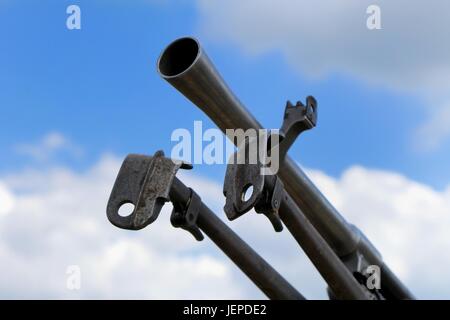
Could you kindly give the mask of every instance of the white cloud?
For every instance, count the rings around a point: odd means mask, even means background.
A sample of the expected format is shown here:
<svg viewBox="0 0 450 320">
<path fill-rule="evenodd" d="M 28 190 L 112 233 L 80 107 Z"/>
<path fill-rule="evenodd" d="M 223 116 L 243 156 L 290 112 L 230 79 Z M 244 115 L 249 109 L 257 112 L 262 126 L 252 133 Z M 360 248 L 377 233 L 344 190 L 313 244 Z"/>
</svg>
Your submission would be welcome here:
<svg viewBox="0 0 450 320">
<path fill-rule="evenodd" d="M 0 177 L 0 198 L 11 204 L 9 210 L 0 216 L 0 275 L 0 296 L 4 298 L 194 298 L 260 298 L 264 297 L 248 279 L 208 240 L 196 242 L 189 233 L 170 227 L 169 217 L 171 208 L 167 204 L 157 222 L 143 230 L 135 232 L 118 229 L 107 221 L 105 211 L 107 200 L 121 161 L 112 156 L 105 156 L 86 172 L 76 172 L 67 168 L 57 168 L 35 171 L 28 170 Z M 438 191 L 395 173 L 355 166 L 348 169 L 337 179 L 315 170 L 307 171 L 318 186 L 347 218 L 363 230 L 381 252 L 388 264 L 419 298 L 449 298 L 450 278 L 446 273 L 450 266 L 450 258 L 445 254 L 450 248 L 450 239 L 447 235 L 450 227 L 450 187 L 444 191 Z M 249 213 L 229 225 L 303 293 L 310 298 L 325 298 L 325 284 L 288 232 L 275 233 L 264 216 Z M 195 176 L 195 172 L 180 172 L 180 178 L 188 185 L 196 189 L 204 201 L 224 219 L 221 209 L 223 205 L 222 189 L 219 183 Z M 66 268 L 71 265 L 80 265 L 82 277 L 80 292 L 66 289 Z"/>
<path fill-rule="evenodd" d="M 53 157 L 59 152 L 66 152 L 71 155 L 77 157 L 81 156 L 82 152 L 81 148 L 73 143 L 67 138 L 59 132 L 50 132 L 45 135 L 37 142 L 33 144 L 20 144 L 15 147 L 16 152 L 20 154 L 28 156 L 37 161 L 45 161 L 49 160 Z"/>
<path fill-rule="evenodd" d="M 444 253 L 450 251 L 450 238 L 447 231 L 450 226 L 450 187 L 443 191 L 439 192 L 426 185 L 418 183 L 396 173 L 379 170 L 372 170 L 358 166 L 354 166 L 345 171 L 341 177 L 336 180 L 317 171 L 310 171 L 312 179 L 346 217 L 363 231 L 380 251 L 387 263 L 408 286 L 421 298 L 448 298 L 450 294 L 450 278 L 447 271 L 450 266 L 450 257 Z"/>
<path fill-rule="evenodd" d="M 438 148 L 442 141 L 444 141 L 450 134 L 450 101 L 441 104 L 439 103 L 434 106 L 436 106 L 430 117 L 428 121 L 418 128 L 416 135 L 418 137 L 417 141 L 418 141 L 417 147 L 421 150 L 434 150 Z"/>
<path fill-rule="evenodd" d="M 278 52 L 296 69 L 303 74 L 312 78 L 318 78 L 338 73 L 398 91 L 405 91 L 425 100 L 429 118 L 424 127 L 434 128 L 425 132 L 419 129 L 420 145 L 429 149 L 436 147 L 449 135 L 448 126 L 441 125 L 444 117 L 447 125 L 450 121 L 448 92 L 450 88 L 450 43 L 447 38 L 450 28 L 450 3 L 438 0 L 412 2 L 404 0 L 392 1 L 382 0 L 374 1 L 370 0 L 354 1 L 327 0 L 313 4 L 305 0 L 280 0 L 275 6 L 271 0 L 230 1 L 197 0 L 200 16 L 200 28 L 205 35 L 213 39 L 228 40 L 238 45 L 248 54 L 262 54 L 270 52 Z M 370 30 L 366 27 L 367 7 L 376 3 L 381 9 L 381 30 Z M 445 101 L 436 106 L 436 96 Z M 429 134 L 433 135 L 430 143 Z"/>
<path fill-rule="evenodd" d="M 0 183 L 0 216 L 5 215 L 11 212 L 14 206 L 14 197 L 8 189 L 3 183 Z"/>
<path fill-rule="evenodd" d="M 233 273 L 234 268 L 207 242 L 199 244 L 185 231 L 172 229 L 169 222 L 170 206 L 165 207 L 158 222 L 139 232 L 126 231 L 113 227 L 107 220 L 105 211 L 107 200 L 120 164 L 119 160 L 110 156 L 106 156 L 87 172 L 77 173 L 66 168 L 53 168 L 46 171 L 26 171 L 1 177 L 1 184 L 15 203 L 14 208 L 7 214 L 0 216 L 0 271 L 4 276 L 0 278 L 0 296 L 4 298 L 200 298 L 242 298 L 247 289 L 240 276 L 236 278 Z M 66 268 L 71 265 L 80 265 L 82 277 L 81 291 L 66 290 Z"/>
</svg>

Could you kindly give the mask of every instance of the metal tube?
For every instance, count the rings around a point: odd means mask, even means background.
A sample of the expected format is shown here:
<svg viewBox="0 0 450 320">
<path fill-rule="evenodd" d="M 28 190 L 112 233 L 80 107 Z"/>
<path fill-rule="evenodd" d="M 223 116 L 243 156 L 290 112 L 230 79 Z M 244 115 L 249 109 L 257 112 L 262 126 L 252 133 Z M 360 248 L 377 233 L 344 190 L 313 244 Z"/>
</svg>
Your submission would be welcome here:
<svg viewBox="0 0 450 320">
<path fill-rule="evenodd" d="M 175 41 L 164 50 L 158 61 L 158 68 L 160 75 L 196 105 L 212 119 L 223 132 L 227 129 L 262 129 L 261 125 L 247 110 L 228 87 L 198 42 L 192 38 L 182 38 Z M 294 162 L 287 156 L 285 162 L 280 168 L 279 175 L 282 179 L 286 189 L 317 229 L 335 250 L 338 255 L 346 255 L 354 250 L 358 240 L 353 233 L 348 224 Z"/>
<path fill-rule="evenodd" d="M 262 129 L 260 123 L 250 114 L 228 87 L 207 56 L 196 39 L 187 37 L 176 40 L 165 49 L 158 60 L 158 71 L 161 76 L 202 110 L 224 133 L 226 129 Z M 280 169 L 279 175 L 283 182 L 287 192 L 302 211 L 339 257 L 354 253 L 358 248 L 361 238 L 359 233 L 355 233 L 347 222 L 321 193 L 292 159 L 288 155 Z M 384 265 L 383 274 L 388 277 L 387 284 L 394 284 L 398 293 L 397 298 L 406 297 L 410 299 L 414 298 L 410 292 L 390 270 Z M 376 256 L 375 252 L 371 252 L 370 256 Z"/>
<path fill-rule="evenodd" d="M 202 202 L 197 222 L 198 227 L 246 274 L 251 280 L 256 285 L 271 299 L 290 300 L 305 300 L 304 296 L 300 293 L 247 244 L 225 224 Z M 171 201 L 187 204 L 190 198 L 190 190 L 179 179 L 175 177 L 169 194 Z"/>
</svg>

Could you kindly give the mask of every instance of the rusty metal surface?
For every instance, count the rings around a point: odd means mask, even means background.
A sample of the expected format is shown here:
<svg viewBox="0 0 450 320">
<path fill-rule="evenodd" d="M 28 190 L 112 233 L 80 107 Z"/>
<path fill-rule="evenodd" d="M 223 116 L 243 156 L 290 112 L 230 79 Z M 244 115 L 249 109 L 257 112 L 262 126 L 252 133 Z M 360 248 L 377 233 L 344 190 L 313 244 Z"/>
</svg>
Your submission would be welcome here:
<svg viewBox="0 0 450 320">
<path fill-rule="evenodd" d="M 278 212 L 284 189 L 281 181 L 274 175 L 262 175 L 261 171 L 264 166 L 260 160 L 256 163 L 251 163 L 249 159 L 249 150 L 252 150 L 251 144 L 258 146 L 258 139 L 266 137 L 260 137 L 252 139 L 247 139 L 241 149 L 231 156 L 235 159 L 228 164 L 223 186 L 223 192 L 226 198 L 226 202 L 224 207 L 224 211 L 229 220 L 233 220 L 241 216 L 254 208 L 257 213 L 264 214 L 270 221 L 275 231 L 279 232 L 283 230 L 283 226 L 279 217 Z M 251 195 L 247 198 L 249 190 L 251 190 Z M 242 158 L 242 162 L 238 162 L 238 158 Z"/>
<path fill-rule="evenodd" d="M 138 230 L 143 228 L 157 219 L 161 209 L 165 202 L 169 201 L 169 194 L 171 183 L 178 170 L 183 164 L 180 162 L 176 163 L 168 158 L 165 158 L 163 152 L 158 152 L 152 157 L 133 154 L 129 155 L 123 163 L 115 182 L 107 207 L 107 217 L 111 223 L 120 228 Z M 119 214 L 119 210 L 122 205 L 127 203 L 131 203 L 135 206 L 133 212 L 128 216 L 124 217 Z"/>
<path fill-rule="evenodd" d="M 231 161 L 227 166 L 223 190 L 226 200 L 224 211 L 229 219 L 233 220 L 254 208 L 256 212 L 266 215 L 277 232 L 281 232 L 283 228 L 278 213 L 284 190 L 284 185 L 276 175 L 261 175 L 262 169 L 267 167 L 268 162 L 261 158 L 261 147 L 268 150 L 268 154 L 279 152 L 278 162 L 282 163 L 288 150 L 293 144 L 298 136 L 304 131 L 315 127 L 317 122 L 317 103 L 314 97 L 308 96 L 305 105 L 299 101 L 294 105 L 289 101 L 287 101 L 281 128 L 278 133 L 272 133 L 268 135 L 259 135 L 246 139 L 232 156 Z M 256 163 L 251 161 L 251 152 L 257 153 L 255 157 Z M 252 192 L 250 197 L 246 197 L 247 191 L 251 188 Z M 265 143 L 260 143 L 260 139 L 266 139 Z M 275 134 L 279 135 L 278 139 L 273 139 Z"/>
</svg>

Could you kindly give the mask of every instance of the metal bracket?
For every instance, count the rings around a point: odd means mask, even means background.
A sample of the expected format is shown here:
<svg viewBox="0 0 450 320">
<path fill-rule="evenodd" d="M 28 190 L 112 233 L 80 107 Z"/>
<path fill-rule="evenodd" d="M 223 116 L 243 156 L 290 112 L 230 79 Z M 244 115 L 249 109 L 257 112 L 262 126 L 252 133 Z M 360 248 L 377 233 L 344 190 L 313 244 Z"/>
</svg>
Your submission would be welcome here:
<svg viewBox="0 0 450 320">
<path fill-rule="evenodd" d="M 275 175 L 262 175 L 261 170 L 264 166 L 259 159 L 254 163 L 250 163 L 250 156 L 251 144 L 258 143 L 258 138 L 247 139 L 242 147 L 243 149 L 237 151 L 233 156 L 233 161 L 227 165 L 227 169 L 225 179 L 223 192 L 226 198 L 224 210 L 229 220 L 233 220 L 254 208 L 256 212 L 264 214 L 270 221 L 277 232 L 282 231 L 283 227 L 280 219 L 278 216 L 278 210 L 281 203 L 284 187 L 280 179 Z M 246 150 L 243 154 L 246 159 L 241 159 L 242 153 L 238 153 L 244 149 Z"/>
<path fill-rule="evenodd" d="M 226 198 L 226 203 L 224 207 L 224 211 L 229 219 L 233 220 L 254 208 L 256 212 L 266 215 L 272 224 L 275 230 L 279 232 L 283 229 L 281 221 L 278 215 L 278 211 L 281 204 L 283 194 L 284 186 L 280 179 L 275 175 L 261 175 L 262 169 L 265 166 L 259 157 L 259 151 L 256 161 L 250 161 L 251 157 L 250 152 L 257 150 L 262 145 L 258 142 L 262 137 L 259 136 L 246 139 L 243 144 L 235 154 L 231 158 L 233 161 L 228 164 L 225 178 L 223 191 Z M 267 139 L 266 144 L 261 144 L 270 152 L 279 152 L 279 161 L 282 162 L 288 150 L 300 133 L 311 128 L 315 127 L 317 120 L 317 102 L 312 96 L 308 96 L 306 100 L 306 107 L 299 100 L 294 107 L 290 101 L 287 101 L 284 116 L 283 123 L 279 133 L 279 146 L 272 145 L 273 141 L 272 137 L 274 133 L 263 137 Z M 247 192 L 252 188 L 252 194 L 248 197 Z"/>
<path fill-rule="evenodd" d="M 189 188 L 191 193 L 189 201 L 185 207 L 183 204 L 173 202 L 173 209 L 170 220 L 173 226 L 177 228 L 181 228 L 191 233 L 198 242 L 204 239 L 204 237 L 197 224 L 197 220 L 202 203 L 201 199 L 196 192 Z"/>
<path fill-rule="evenodd" d="M 264 214 L 270 221 L 277 232 L 282 231 L 283 227 L 280 219 L 278 215 L 278 211 L 281 203 L 284 187 L 280 179 L 276 176 L 263 176 L 259 174 L 259 165 L 245 165 L 239 164 L 237 165 L 229 165 L 226 176 L 224 186 L 224 193 L 226 200 L 224 210 L 229 220 L 233 220 L 239 217 L 254 208 L 256 212 Z M 252 188 L 253 190 L 249 198 L 246 197 L 247 191 Z M 259 175 L 252 175 L 256 170 Z"/>
<path fill-rule="evenodd" d="M 107 217 L 112 224 L 120 228 L 134 230 L 139 230 L 156 220 L 165 202 L 169 201 L 169 192 L 174 178 L 179 168 L 187 169 L 191 169 L 192 165 L 179 161 L 174 161 L 165 157 L 163 151 L 157 151 L 153 157 L 133 154 L 127 156 L 121 167 L 108 202 L 107 209 Z M 125 203 L 130 203 L 134 205 L 134 210 L 129 216 L 120 216 L 119 211 L 120 207 Z"/>
</svg>

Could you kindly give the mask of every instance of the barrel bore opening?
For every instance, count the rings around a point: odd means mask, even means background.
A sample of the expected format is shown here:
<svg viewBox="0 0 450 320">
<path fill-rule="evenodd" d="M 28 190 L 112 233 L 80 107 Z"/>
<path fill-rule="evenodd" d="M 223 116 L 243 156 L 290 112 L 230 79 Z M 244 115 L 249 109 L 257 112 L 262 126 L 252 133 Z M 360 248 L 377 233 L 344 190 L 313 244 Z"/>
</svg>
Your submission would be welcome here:
<svg viewBox="0 0 450 320">
<path fill-rule="evenodd" d="M 200 49 L 199 45 L 195 39 L 191 38 L 182 38 L 175 41 L 166 48 L 163 52 L 159 60 L 158 64 L 158 68 L 161 75 L 165 77 L 169 77 L 176 76 L 182 73 L 188 69 L 195 61 L 199 54 Z"/>
</svg>

